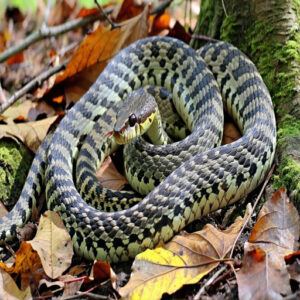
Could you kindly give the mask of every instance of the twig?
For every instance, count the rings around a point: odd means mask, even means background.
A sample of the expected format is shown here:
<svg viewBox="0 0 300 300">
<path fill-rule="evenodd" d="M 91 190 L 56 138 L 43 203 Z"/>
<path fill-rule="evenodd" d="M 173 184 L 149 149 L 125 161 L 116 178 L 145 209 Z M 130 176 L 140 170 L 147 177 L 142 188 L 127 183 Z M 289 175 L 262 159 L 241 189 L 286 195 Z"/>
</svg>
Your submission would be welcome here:
<svg viewBox="0 0 300 300">
<path fill-rule="evenodd" d="M 44 26 L 38 31 L 33 33 L 24 39 L 22 43 L 18 45 L 12 47 L 0 54 L 0 63 L 4 62 L 9 58 L 18 53 L 26 49 L 31 45 L 39 41 L 53 36 L 57 36 L 80 27 L 82 27 L 98 19 L 100 15 L 94 14 L 83 18 L 76 19 L 65 23 L 61 25 L 55 26 L 50 27 Z M 113 9 L 110 7 L 103 9 L 99 4 L 98 6 L 104 18 L 106 18 L 113 28 L 119 27 L 120 26 L 112 22 L 108 15 Z M 173 0 L 168 0 L 161 3 L 155 7 L 150 11 L 150 14 L 154 14 L 159 12 L 165 9 Z M 46 14 L 45 17 L 46 20 Z"/>
<path fill-rule="evenodd" d="M 6 98 L 1 85 L 1 81 L 0 83 L 0 105 L 6 102 Z"/>
<path fill-rule="evenodd" d="M 275 164 L 274 164 L 269 172 L 265 181 L 262 187 L 260 192 L 255 201 L 253 206 L 252 211 L 248 216 L 242 227 L 239 232 L 235 239 L 233 244 L 232 247 L 229 258 L 232 258 L 233 253 L 237 242 L 241 235 L 244 229 L 248 223 L 260 199 L 264 190 L 270 179 L 275 167 Z"/>
<path fill-rule="evenodd" d="M 98 295 L 93 293 L 77 292 L 81 297 L 83 296 L 88 298 L 89 299 L 99 300 L 100 298 L 100 300 L 104 299 L 108 299 L 108 296 Z"/>
<path fill-rule="evenodd" d="M 38 86 L 44 81 L 54 74 L 57 73 L 65 68 L 70 59 L 66 59 L 63 63 L 46 71 L 42 73 L 38 76 L 36 77 L 23 87 L 15 93 L 12 97 L 7 100 L 4 104 L 0 105 L 0 113 L 1 113 L 17 100 L 24 95 L 29 91 L 35 87 Z"/>
<path fill-rule="evenodd" d="M 192 34 L 191 38 L 192 37 L 194 39 L 198 39 L 207 41 L 212 42 L 219 42 L 220 40 L 215 39 L 208 36 L 196 34 Z"/>
<path fill-rule="evenodd" d="M 228 16 L 225 5 L 224 0 L 221 0 L 223 9 L 226 17 L 228 17 Z"/>
<path fill-rule="evenodd" d="M 112 30 L 119 27 L 121 26 L 115 23 L 111 20 L 103 9 L 101 5 L 98 2 L 98 0 L 94 0 L 95 3 L 101 12 L 101 13 L 106 20 L 108 21 L 112 28 L 111 28 Z"/>
<path fill-rule="evenodd" d="M 52 5 L 52 0 L 48 0 L 47 2 L 47 6 L 46 8 L 43 22 L 42 27 L 47 27 L 47 24 L 50 12 Z"/>
<path fill-rule="evenodd" d="M 38 31 L 33 33 L 24 39 L 22 43 L 18 45 L 12 47 L 0 54 L 0 63 L 4 62 L 4 61 L 17 53 L 22 51 L 30 46 L 36 42 L 53 36 L 57 36 L 80 27 L 82 27 L 98 19 L 99 19 L 99 14 L 95 14 L 82 18 L 76 19 L 65 23 L 61 25 L 50 27 L 41 27 Z"/>
<path fill-rule="evenodd" d="M 196 295 L 195 294 L 194 300 L 199 300 L 201 296 L 207 287 L 222 273 L 226 270 L 227 266 L 224 266 L 218 270 L 213 276 L 209 278 L 201 288 Z"/>
<path fill-rule="evenodd" d="M 165 0 L 167 1 L 162 1 L 160 2 L 154 7 L 150 10 L 150 14 L 152 15 L 154 14 L 158 14 L 162 12 L 171 4 L 173 0 Z"/>
<path fill-rule="evenodd" d="M 76 295 L 60 298 L 63 300 L 69 300 L 78 299 L 82 299 L 84 298 L 97 300 L 108 299 L 108 296 L 98 295 L 93 293 L 89 293 L 81 292 L 78 291 L 76 294 Z"/>
</svg>

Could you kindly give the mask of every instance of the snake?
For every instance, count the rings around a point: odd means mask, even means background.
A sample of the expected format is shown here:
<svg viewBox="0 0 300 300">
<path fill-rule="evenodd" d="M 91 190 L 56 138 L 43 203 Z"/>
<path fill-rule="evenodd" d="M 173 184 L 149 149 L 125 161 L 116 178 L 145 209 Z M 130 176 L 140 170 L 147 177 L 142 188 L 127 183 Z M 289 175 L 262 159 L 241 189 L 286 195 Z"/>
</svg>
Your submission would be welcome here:
<svg viewBox="0 0 300 300">
<path fill-rule="evenodd" d="M 196 51 L 180 40 L 167 37 L 150 37 L 136 41 L 120 51 L 110 62 L 95 82 L 76 104 L 68 111 L 52 136 L 50 144 L 43 142 L 34 160 L 20 197 L 12 211 L 0 220 L 0 241 L 10 241 L 15 235 L 16 229 L 26 223 L 44 183 L 46 187 L 47 207 L 60 215 L 71 237 L 76 253 L 88 259 L 117 262 L 133 258 L 139 253 L 148 248 L 153 248 L 159 243 L 168 241 L 188 224 L 208 213 L 231 204 L 247 195 L 263 182 L 273 162 L 276 145 L 276 124 L 274 110 L 269 92 L 255 66 L 247 56 L 229 43 L 219 42 L 207 45 Z M 218 124 L 223 122 L 216 113 L 221 106 L 235 121 L 243 136 L 232 143 L 215 147 L 192 155 L 186 149 L 178 155 L 189 157 L 174 170 L 146 196 L 132 207 L 116 211 L 107 212 L 96 209 L 83 200 L 74 184 L 75 160 L 78 155 L 81 142 L 97 123 L 112 129 L 114 117 L 118 106 L 131 92 L 145 85 L 155 85 L 163 87 L 171 93 L 177 111 L 194 135 L 195 119 L 201 115 L 205 120 L 199 126 L 209 131 L 208 137 L 219 136 Z M 152 156 L 155 147 L 161 151 L 163 159 L 169 156 L 161 146 L 138 141 L 140 154 Z M 102 143 L 100 152 L 110 148 L 108 137 Z M 218 89 L 223 97 L 220 104 Z"/>
</svg>

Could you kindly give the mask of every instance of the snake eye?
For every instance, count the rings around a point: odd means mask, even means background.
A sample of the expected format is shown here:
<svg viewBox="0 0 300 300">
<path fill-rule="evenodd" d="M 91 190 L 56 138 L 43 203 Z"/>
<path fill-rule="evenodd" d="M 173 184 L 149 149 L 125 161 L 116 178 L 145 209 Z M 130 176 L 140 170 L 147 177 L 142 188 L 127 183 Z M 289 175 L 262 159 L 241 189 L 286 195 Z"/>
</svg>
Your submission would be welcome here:
<svg viewBox="0 0 300 300">
<path fill-rule="evenodd" d="M 129 117 L 128 121 L 130 126 L 131 127 L 132 127 L 136 124 L 137 120 L 136 115 L 135 114 L 131 114 Z"/>
</svg>

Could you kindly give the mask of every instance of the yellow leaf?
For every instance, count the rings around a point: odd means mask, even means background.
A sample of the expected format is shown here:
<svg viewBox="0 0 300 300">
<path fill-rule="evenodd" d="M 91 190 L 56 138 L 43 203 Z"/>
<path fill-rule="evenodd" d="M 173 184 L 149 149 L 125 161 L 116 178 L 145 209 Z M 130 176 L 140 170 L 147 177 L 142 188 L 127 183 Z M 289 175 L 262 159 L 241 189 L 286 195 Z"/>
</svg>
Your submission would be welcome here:
<svg viewBox="0 0 300 300">
<path fill-rule="evenodd" d="M 29 242 L 32 246 L 38 253 L 41 259 L 42 264 L 45 272 L 49 277 L 53 279 L 59 276 L 71 265 L 71 261 L 73 254 L 73 247 L 71 239 L 62 221 L 56 212 L 46 211 L 44 215 L 41 217 L 37 233 L 34 239 Z"/>
<path fill-rule="evenodd" d="M 23 300 L 32 299 L 30 288 L 29 286 L 23 291 L 19 289 L 15 282 L 14 281 L 8 273 L 0 269 L 0 291 L 1 299 L 4 300 L 15 300 L 13 299 L 19 300 Z"/>
<path fill-rule="evenodd" d="M 184 232 L 180 235 L 176 236 L 167 244 L 163 247 L 160 247 L 153 250 L 147 250 L 137 256 L 133 264 L 131 278 L 127 285 L 120 289 L 119 293 L 122 297 L 130 299 L 160 299 L 163 293 L 173 293 L 186 284 L 192 284 L 197 282 L 204 276 L 217 266 L 230 250 L 233 243 L 239 231 L 246 219 L 250 211 L 249 206 L 247 210 L 244 218 L 239 217 L 227 230 L 221 231 L 208 224 L 200 231 L 191 234 Z"/>
</svg>

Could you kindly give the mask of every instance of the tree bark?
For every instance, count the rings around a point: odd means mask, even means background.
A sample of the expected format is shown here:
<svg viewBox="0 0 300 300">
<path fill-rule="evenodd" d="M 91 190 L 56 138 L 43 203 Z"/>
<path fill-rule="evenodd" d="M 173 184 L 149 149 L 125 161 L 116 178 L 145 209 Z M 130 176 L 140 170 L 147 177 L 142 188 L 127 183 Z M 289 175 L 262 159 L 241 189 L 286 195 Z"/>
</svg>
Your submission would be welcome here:
<svg viewBox="0 0 300 300">
<path fill-rule="evenodd" d="M 206 35 L 210 37 L 227 41 L 235 45 L 250 57 L 256 65 L 264 80 L 271 94 L 276 114 L 278 127 L 277 156 L 279 164 L 273 177 L 275 188 L 285 185 L 291 197 L 300 210 L 300 33 L 300 0 L 224 0 L 225 12 L 222 6 L 221 0 L 202 0 L 201 7 L 195 34 Z M 193 38 L 190 45 L 197 48 L 201 43 Z"/>
</svg>

